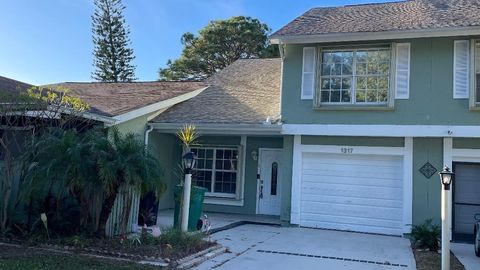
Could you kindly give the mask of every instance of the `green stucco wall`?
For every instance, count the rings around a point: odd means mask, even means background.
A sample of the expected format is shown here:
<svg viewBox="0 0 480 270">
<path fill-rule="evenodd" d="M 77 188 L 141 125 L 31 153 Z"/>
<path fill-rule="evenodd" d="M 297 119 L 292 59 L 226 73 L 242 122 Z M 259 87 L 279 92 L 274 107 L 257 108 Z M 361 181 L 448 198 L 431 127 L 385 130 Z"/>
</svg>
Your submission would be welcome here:
<svg viewBox="0 0 480 270">
<path fill-rule="evenodd" d="M 143 140 L 147 122 L 148 122 L 148 119 L 151 114 L 147 114 L 130 120 L 122 123 L 115 126 L 121 134 L 132 133 L 136 134 L 137 135 Z"/>
<path fill-rule="evenodd" d="M 468 149 L 480 149 L 480 139 L 476 138 L 453 138 L 453 148 Z"/>
<path fill-rule="evenodd" d="M 166 185 L 166 190 L 159 199 L 159 209 L 169 209 L 174 207 L 173 191 L 173 187 L 179 182 L 180 172 L 177 161 L 180 160 L 181 152 L 181 147 L 174 135 L 168 134 L 162 134 L 154 131 L 149 134 L 149 150 L 157 157 L 164 172 L 163 181 Z"/>
<path fill-rule="evenodd" d="M 232 206 L 208 204 L 204 204 L 204 211 L 246 214 L 255 214 L 256 210 L 257 162 L 253 160 L 251 153 L 254 149 L 258 153 L 259 148 L 283 148 L 283 138 L 279 136 L 277 137 L 247 137 L 246 154 L 244 194 L 244 206 Z M 181 146 L 179 141 L 174 135 L 166 134 L 161 134 L 154 131 L 151 135 L 150 140 L 152 150 L 157 151 L 157 154 L 165 169 L 165 178 L 169 187 L 166 193 L 162 198 L 160 204 L 160 209 L 173 208 L 173 191 L 172 187 L 179 183 L 181 173 L 177 169 L 181 161 Z M 200 145 L 207 146 L 240 146 L 240 136 L 201 136 L 199 140 Z M 284 177 L 282 183 L 290 182 L 291 177 L 288 179 Z M 281 194 L 284 195 L 285 191 Z"/>
<path fill-rule="evenodd" d="M 281 211 L 280 220 L 290 222 L 291 206 L 291 199 L 292 175 L 293 153 L 293 136 L 284 136 L 283 141 L 283 165 L 282 188 Z"/>
<path fill-rule="evenodd" d="M 301 136 L 301 143 L 307 145 L 340 145 L 359 146 L 382 147 L 404 147 L 404 138 L 398 138 L 376 137 L 364 137 L 342 136 Z"/>
<path fill-rule="evenodd" d="M 439 171 L 443 166 L 443 138 L 414 138 L 413 141 L 413 224 L 418 224 L 422 223 L 427 219 L 432 218 L 436 224 L 440 224 L 440 189 L 441 191 L 440 181 L 437 174 L 434 174 L 431 178 L 427 179 L 424 175 L 420 173 L 419 169 L 427 162 L 431 163 Z"/>
<path fill-rule="evenodd" d="M 394 111 L 370 111 L 314 110 L 312 100 L 300 100 L 302 64 L 302 50 L 305 45 L 287 45 L 284 63 L 282 83 L 282 121 L 287 124 L 404 124 L 414 125 L 418 124 L 427 125 L 472 125 L 480 123 L 480 111 L 469 111 L 468 100 L 464 99 L 453 99 L 453 38 L 427 38 L 423 39 L 401 40 L 397 42 L 411 42 L 410 96 L 409 100 L 395 100 Z"/>
</svg>

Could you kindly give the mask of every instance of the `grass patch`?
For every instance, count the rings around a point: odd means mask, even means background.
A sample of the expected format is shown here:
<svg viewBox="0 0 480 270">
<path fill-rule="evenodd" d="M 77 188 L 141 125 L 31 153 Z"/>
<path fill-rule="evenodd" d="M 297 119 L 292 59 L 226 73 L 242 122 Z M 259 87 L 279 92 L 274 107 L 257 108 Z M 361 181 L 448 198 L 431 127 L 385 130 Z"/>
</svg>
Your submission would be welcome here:
<svg viewBox="0 0 480 270">
<path fill-rule="evenodd" d="M 6 247 L 2 247 L 0 250 L 0 270 L 15 270 L 19 269 L 40 270 L 61 270 L 65 269 L 74 270 L 113 270 L 117 269 L 122 270 L 157 270 L 163 268 L 149 265 L 142 265 L 131 262 L 94 258 L 85 256 L 54 253 L 24 248 Z"/>
</svg>

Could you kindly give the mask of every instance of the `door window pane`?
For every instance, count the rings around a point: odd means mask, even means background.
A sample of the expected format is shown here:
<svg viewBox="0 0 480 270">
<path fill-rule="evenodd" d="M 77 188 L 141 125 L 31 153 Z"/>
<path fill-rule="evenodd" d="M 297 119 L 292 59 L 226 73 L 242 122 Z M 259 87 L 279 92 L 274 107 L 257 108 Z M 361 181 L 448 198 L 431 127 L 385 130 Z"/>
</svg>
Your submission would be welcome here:
<svg viewBox="0 0 480 270">
<path fill-rule="evenodd" d="M 277 195 L 277 188 L 278 168 L 278 164 L 277 162 L 273 162 L 272 164 L 271 175 L 271 195 Z"/>
</svg>

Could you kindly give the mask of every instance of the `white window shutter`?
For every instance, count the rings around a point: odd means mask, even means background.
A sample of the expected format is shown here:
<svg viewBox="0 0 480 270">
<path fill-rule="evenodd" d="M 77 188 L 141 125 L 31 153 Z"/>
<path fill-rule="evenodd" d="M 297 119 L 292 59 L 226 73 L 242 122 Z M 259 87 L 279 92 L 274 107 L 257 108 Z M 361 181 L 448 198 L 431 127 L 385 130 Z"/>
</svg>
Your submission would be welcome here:
<svg viewBox="0 0 480 270">
<path fill-rule="evenodd" d="M 469 98 L 469 63 L 470 55 L 469 40 L 456 40 L 454 43 L 454 74 L 453 97 L 455 99 L 464 99 Z"/>
<path fill-rule="evenodd" d="M 313 99 L 315 86 L 315 78 L 316 56 L 316 51 L 315 47 L 303 47 L 303 59 L 302 78 L 301 95 L 301 99 Z"/>
<path fill-rule="evenodd" d="M 410 43 L 396 43 L 396 65 L 395 88 L 395 99 L 409 99 L 410 62 Z"/>
</svg>

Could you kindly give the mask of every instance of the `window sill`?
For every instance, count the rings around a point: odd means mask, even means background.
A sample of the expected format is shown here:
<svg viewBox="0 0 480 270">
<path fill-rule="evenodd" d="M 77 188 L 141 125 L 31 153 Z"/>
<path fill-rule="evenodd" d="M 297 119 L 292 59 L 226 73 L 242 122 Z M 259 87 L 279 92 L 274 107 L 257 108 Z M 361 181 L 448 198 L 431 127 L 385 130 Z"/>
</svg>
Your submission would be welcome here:
<svg viewBox="0 0 480 270">
<path fill-rule="evenodd" d="M 244 206 L 244 202 L 243 199 L 241 200 L 229 198 L 210 197 L 205 197 L 204 202 L 206 204 L 218 205 L 237 206 Z"/>
<path fill-rule="evenodd" d="M 369 111 L 367 110 L 376 111 L 394 111 L 394 107 L 393 106 L 383 105 L 319 105 L 321 106 L 316 106 L 315 105 L 314 110 L 321 111 Z"/>
<path fill-rule="evenodd" d="M 475 105 L 477 106 L 469 106 L 469 110 L 472 111 L 480 111 L 480 105 Z"/>
</svg>

